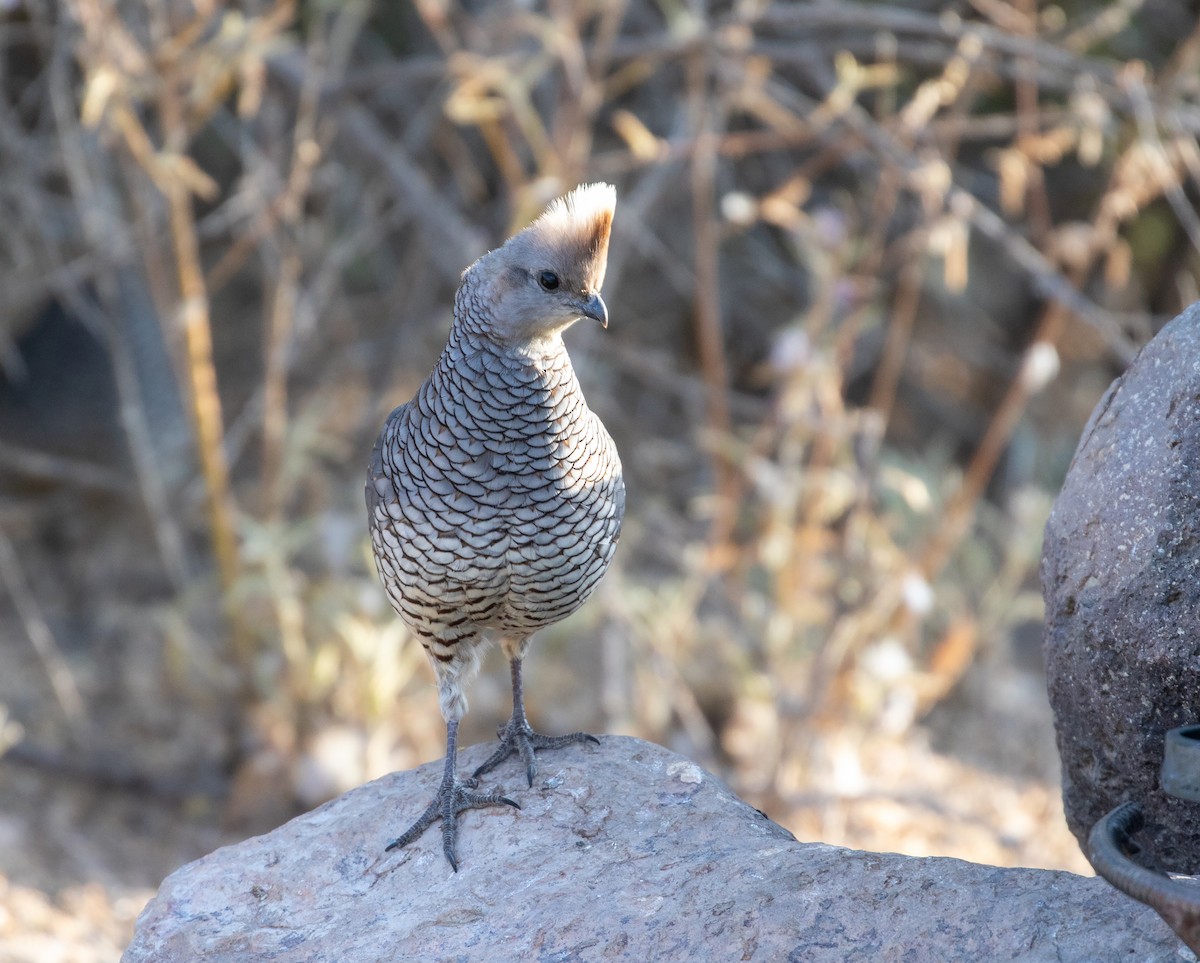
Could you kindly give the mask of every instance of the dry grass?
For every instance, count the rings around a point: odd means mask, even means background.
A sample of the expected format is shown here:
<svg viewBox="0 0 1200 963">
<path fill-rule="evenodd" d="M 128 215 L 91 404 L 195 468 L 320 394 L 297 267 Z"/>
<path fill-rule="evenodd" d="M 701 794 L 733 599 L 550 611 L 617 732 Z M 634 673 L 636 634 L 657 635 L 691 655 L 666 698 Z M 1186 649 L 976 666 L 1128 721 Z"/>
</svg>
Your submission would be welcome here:
<svg viewBox="0 0 1200 963">
<path fill-rule="evenodd" d="M 923 742 L 947 706 L 978 715 L 1046 717 L 1012 638 L 1041 617 L 1035 577 L 1042 521 L 1082 421 L 1104 385 L 1163 319 L 1197 296 L 1200 30 L 1183 13 L 1136 2 L 1040 8 L 1028 0 L 932 5 L 693 3 L 416 4 L 28 1 L 0 12 L 0 208 L 1 333 L 10 388 L 21 388 L 19 341 L 53 301 L 105 347 L 113 395 L 109 408 L 63 395 L 32 421 L 47 444 L 1 435 L 0 574 L 31 653 L 23 680 L 48 698 L 0 692 L 31 743 L 77 761 L 122 744 L 140 779 L 172 798 L 211 799 L 232 825 L 261 826 L 368 776 L 438 755 L 442 734 L 427 671 L 373 582 L 359 497 L 360 470 L 382 416 L 413 389 L 437 354 L 458 272 L 558 193 L 585 179 L 613 179 L 621 196 L 606 289 L 613 329 L 569 336 L 586 391 L 619 440 L 630 479 L 630 516 L 619 562 L 585 612 L 545 637 L 534 713 L 629 732 L 677 746 L 721 771 L 742 794 L 803 831 L 888 848 L 922 849 L 908 828 L 847 830 L 855 800 L 915 798 L 945 824 L 958 803 Z M 1052 764 L 979 750 L 1005 784 L 981 792 L 1053 821 Z M 977 858 L 1032 861 L 1041 828 L 995 829 Z M 100 454 L 58 443 L 64 425 L 109 420 L 121 444 Z M 481 679 L 470 720 L 479 739 L 504 712 L 503 678 Z M 910 767 L 882 776 L 895 747 L 914 750 Z M 1037 708 L 986 701 L 993 689 Z"/>
</svg>

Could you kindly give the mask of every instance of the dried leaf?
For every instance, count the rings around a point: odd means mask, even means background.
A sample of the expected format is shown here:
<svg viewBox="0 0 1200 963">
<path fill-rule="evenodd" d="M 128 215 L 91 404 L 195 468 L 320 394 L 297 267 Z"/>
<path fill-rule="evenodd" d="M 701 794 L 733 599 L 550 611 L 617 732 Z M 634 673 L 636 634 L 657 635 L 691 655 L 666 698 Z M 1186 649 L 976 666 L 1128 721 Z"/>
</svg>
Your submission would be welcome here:
<svg viewBox="0 0 1200 963">
<path fill-rule="evenodd" d="M 206 173 L 198 165 L 189 155 L 162 153 L 157 156 L 158 169 L 165 180 L 176 180 L 182 183 L 189 192 L 206 200 L 210 200 L 219 194 L 219 185 Z"/>
<path fill-rule="evenodd" d="M 121 79 L 117 72 L 109 65 L 103 65 L 90 75 L 86 83 L 81 110 L 81 121 L 85 126 L 93 129 L 98 126 L 112 97 L 121 85 Z"/>
<path fill-rule="evenodd" d="M 653 161 L 664 152 L 665 146 L 634 113 L 625 109 L 621 109 L 614 112 L 611 122 L 614 129 L 622 138 L 635 158 L 643 162 Z"/>
<path fill-rule="evenodd" d="M 1018 216 L 1023 212 L 1028 185 L 1029 163 L 1025 155 L 1014 147 L 996 151 L 993 156 L 999 179 L 1000 208 L 1009 216 Z"/>
</svg>

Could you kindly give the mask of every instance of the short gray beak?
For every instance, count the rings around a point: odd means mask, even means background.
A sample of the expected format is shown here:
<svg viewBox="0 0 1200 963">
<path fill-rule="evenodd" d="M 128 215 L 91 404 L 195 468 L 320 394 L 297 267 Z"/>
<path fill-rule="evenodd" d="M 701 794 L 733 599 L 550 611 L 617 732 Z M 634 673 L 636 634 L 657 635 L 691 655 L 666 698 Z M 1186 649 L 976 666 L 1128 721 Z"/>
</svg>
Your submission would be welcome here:
<svg viewBox="0 0 1200 963">
<path fill-rule="evenodd" d="M 602 327 L 607 328 L 608 324 L 608 311 L 605 303 L 598 293 L 597 293 L 577 303 L 582 316 L 598 321 Z"/>
</svg>

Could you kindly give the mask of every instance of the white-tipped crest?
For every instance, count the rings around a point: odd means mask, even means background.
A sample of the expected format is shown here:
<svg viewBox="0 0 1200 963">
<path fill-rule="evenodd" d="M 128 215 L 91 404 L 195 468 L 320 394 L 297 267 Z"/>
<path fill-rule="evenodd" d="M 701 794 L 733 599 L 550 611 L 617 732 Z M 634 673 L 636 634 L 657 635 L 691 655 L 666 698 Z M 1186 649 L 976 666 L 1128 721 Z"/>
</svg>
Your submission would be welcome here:
<svg viewBox="0 0 1200 963">
<path fill-rule="evenodd" d="M 580 186 L 553 201 L 535 221 L 517 236 L 548 251 L 555 250 L 565 263 L 585 277 L 589 287 L 598 291 L 603 282 L 609 241 L 616 203 L 616 190 L 612 184 L 599 182 Z"/>
<path fill-rule="evenodd" d="M 616 191 L 613 185 L 601 182 L 580 186 L 553 201 L 535 223 L 563 222 L 564 226 L 607 222 L 611 225 L 616 203 Z"/>
</svg>

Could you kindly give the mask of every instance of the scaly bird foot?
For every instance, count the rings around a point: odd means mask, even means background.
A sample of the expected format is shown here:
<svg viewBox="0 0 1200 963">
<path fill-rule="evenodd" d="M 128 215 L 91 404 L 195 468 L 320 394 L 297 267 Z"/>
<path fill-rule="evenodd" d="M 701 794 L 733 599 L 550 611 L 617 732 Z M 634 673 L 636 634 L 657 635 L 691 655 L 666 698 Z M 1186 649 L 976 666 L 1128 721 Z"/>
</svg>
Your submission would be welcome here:
<svg viewBox="0 0 1200 963">
<path fill-rule="evenodd" d="M 483 774 L 490 771 L 514 753 L 519 754 L 526 767 L 528 784 L 531 788 L 538 769 L 534 750 L 560 748 L 577 743 L 589 742 L 599 745 L 599 739 L 589 733 L 577 732 L 559 736 L 549 736 L 533 731 L 526 719 L 514 717 L 497 730 L 500 745 L 488 759 L 473 772 L 472 781 L 477 780 Z"/>
<path fill-rule="evenodd" d="M 503 804 L 520 810 L 518 803 L 506 797 L 499 791 L 488 793 L 474 793 L 468 790 L 474 787 L 474 778 L 469 784 L 460 781 L 450 773 L 442 782 L 434 799 L 413 825 L 400 836 L 389 843 L 384 851 L 402 848 L 419 837 L 432 823 L 441 817 L 444 853 L 453 870 L 459 871 L 455 850 L 457 835 L 458 813 L 466 809 Z"/>
</svg>

